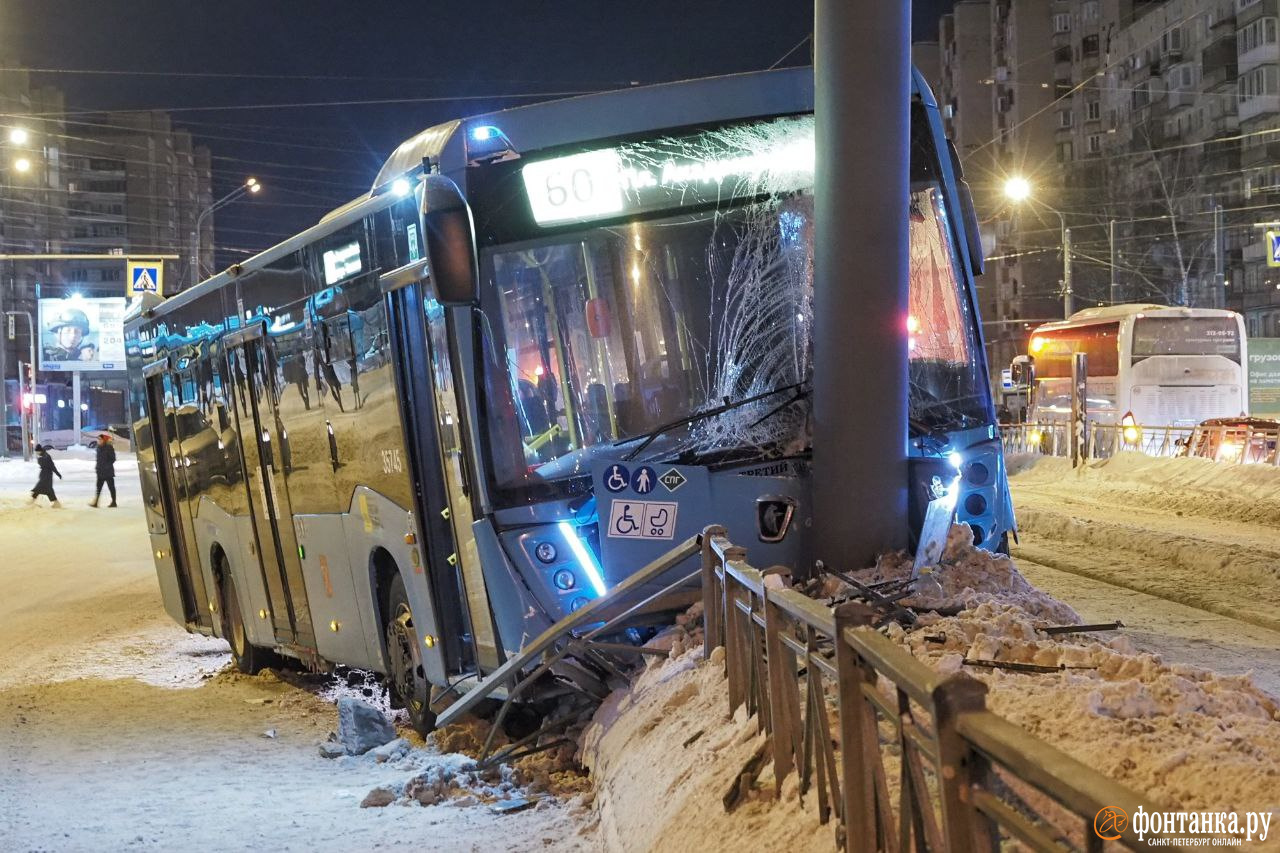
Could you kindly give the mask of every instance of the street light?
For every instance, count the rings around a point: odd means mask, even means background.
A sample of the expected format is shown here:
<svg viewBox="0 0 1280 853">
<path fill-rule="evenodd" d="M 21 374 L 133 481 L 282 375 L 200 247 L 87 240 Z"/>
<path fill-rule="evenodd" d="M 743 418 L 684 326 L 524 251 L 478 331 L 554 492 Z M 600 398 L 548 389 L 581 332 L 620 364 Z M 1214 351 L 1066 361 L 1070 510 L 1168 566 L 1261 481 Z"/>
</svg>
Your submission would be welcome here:
<svg viewBox="0 0 1280 853">
<path fill-rule="evenodd" d="M 246 194 L 258 194 L 262 189 L 263 185 L 254 177 L 248 177 L 245 182 L 204 209 L 197 218 L 192 235 L 191 268 L 191 285 L 197 284 L 202 273 L 199 256 L 199 238 L 203 221 L 216 210 L 236 200 Z"/>
<path fill-rule="evenodd" d="M 1063 256 L 1063 276 L 1064 292 L 1063 297 L 1064 317 L 1069 318 L 1074 311 L 1072 277 L 1070 229 L 1066 227 L 1064 214 L 1046 203 L 1037 201 L 1040 205 L 1059 217 Z M 1004 195 L 1012 202 L 1019 203 L 1029 200 L 1036 201 L 1032 196 L 1032 186 L 1028 179 L 1020 176 L 1013 176 L 1006 180 L 1004 186 Z"/>
<path fill-rule="evenodd" d="M 21 173 L 29 172 L 31 168 L 31 161 L 26 157 L 16 159 L 13 163 L 13 167 L 14 171 Z"/>
<path fill-rule="evenodd" d="M 11 144 L 20 145 L 25 145 L 29 140 L 29 133 L 25 128 L 19 127 L 14 127 L 9 130 L 8 139 Z"/>
</svg>

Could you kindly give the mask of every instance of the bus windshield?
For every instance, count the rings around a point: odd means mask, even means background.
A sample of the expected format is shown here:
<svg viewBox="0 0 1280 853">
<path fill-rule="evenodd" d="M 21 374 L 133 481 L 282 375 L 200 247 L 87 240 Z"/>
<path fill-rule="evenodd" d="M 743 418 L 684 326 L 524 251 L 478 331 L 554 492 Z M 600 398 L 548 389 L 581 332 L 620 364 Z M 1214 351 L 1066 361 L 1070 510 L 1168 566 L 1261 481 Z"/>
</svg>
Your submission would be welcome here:
<svg viewBox="0 0 1280 853">
<path fill-rule="evenodd" d="M 776 458 L 807 452 L 813 282 L 813 197 L 810 186 L 688 212 L 657 212 L 645 217 L 489 248 L 482 258 L 482 302 L 486 348 L 485 419 L 498 489 L 542 485 L 586 474 L 599 456 L 702 463 Z M 911 293 L 908 319 L 912 419 L 934 430 L 985 424 L 989 415 L 971 308 L 949 230 L 944 199 L 937 180 L 914 181 L 909 205 Z M 656 429 L 727 404 L 729 411 L 649 435 Z"/>
</svg>

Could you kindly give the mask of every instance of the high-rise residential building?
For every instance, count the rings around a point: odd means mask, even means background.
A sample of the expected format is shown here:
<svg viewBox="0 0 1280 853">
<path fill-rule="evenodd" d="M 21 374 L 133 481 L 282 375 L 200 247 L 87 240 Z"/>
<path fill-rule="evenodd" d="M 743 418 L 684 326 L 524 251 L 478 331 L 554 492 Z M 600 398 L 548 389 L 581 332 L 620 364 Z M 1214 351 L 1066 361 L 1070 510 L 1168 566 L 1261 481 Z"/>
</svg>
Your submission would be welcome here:
<svg viewBox="0 0 1280 853">
<path fill-rule="evenodd" d="M 995 165 L 997 148 L 993 135 L 993 76 L 990 1 L 986 0 L 960 0 L 939 23 L 940 81 L 936 92 L 948 136 L 955 145 L 977 208 L 988 217 L 1001 206 L 1001 182 Z M 999 300 L 1001 295 L 998 273 L 994 265 L 989 274 L 978 278 L 977 289 L 989 362 L 994 366 L 1006 365 L 1012 356 L 1009 334 L 1001 317 Z"/>
<path fill-rule="evenodd" d="M 1250 335 L 1280 337 L 1280 268 L 1275 267 L 1267 231 L 1280 228 L 1280 47 L 1277 36 L 1280 14 L 1276 0 L 1236 0 L 1219 11 L 1219 19 L 1234 11 L 1234 29 L 1236 52 L 1236 96 L 1239 173 L 1227 216 L 1229 249 L 1239 248 L 1239 256 L 1229 258 L 1227 306 L 1243 312 Z"/>
<path fill-rule="evenodd" d="M 125 260 L 129 255 L 176 254 L 186 260 L 196 219 L 211 202 L 209 151 L 193 144 L 188 132 L 173 129 L 166 114 L 156 112 L 100 115 L 69 113 L 58 89 L 34 86 L 25 70 L 0 70 L 0 205 L 0 253 L 8 255 L 64 254 L 115 255 L 115 259 L 60 260 L 13 257 L 0 261 L 0 312 L 16 312 L 11 339 L 8 321 L 0 318 L 0 372 L 6 393 L 1 421 L 15 431 L 19 399 L 17 391 L 18 362 L 30 360 L 26 315 L 38 326 L 37 296 L 48 298 L 79 293 L 85 297 L 125 295 Z M 85 424 L 111 423 L 124 416 L 120 374 L 88 373 L 85 400 L 115 401 L 110 411 L 87 411 Z M 42 429 L 66 429 L 70 409 L 53 405 L 52 398 L 44 411 Z M 181 286 L 184 262 L 166 262 L 165 289 L 170 295 Z M 37 379 L 52 393 L 69 379 L 69 373 L 41 373 Z M 211 224 L 201 236 L 202 255 L 212 257 Z"/>
<path fill-rule="evenodd" d="M 69 138 L 63 155 L 70 243 L 78 247 L 70 250 L 109 253 L 122 250 L 130 255 L 179 254 L 180 261 L 165 261 L 166 290 L 171 293 L 190 283 L 188 257 L 198 215 L 211 204 L 209 150 L 193 145 L 189 132 L 173 129 L 169 117 L 160 111 L 77 117 L 71 124 L 88 132 Z M 97 291 L 123 292 L 123 264 L 85 262 L 67 271 L 71 281 Z M 202 228 L 202 258 L 212 257 L 212 227 L 207 219 Z"/>
<path fill-rule="evenodd" d="M 969 183 L 974 187 L 985 186 L 991 179 L 990 157 L 993 126 L 991 13 L 989 0 L 959 0 L 949 14 L 943 16 L 939 23 L 940 83 L 937 95 L 948 134 L 965 164 Z"/>
<path fill-rule="evenodd" d="M 1224 271 L 1239 257 L 1239 247 L 1226 231 L 1224 210 L 1233 207 L 1240 194 L 1238 120 L 1236 85 L 1237 70 L 1232 0 L 1169 0 L 1136 7 L 1111 39 L 1110 61 L 1101 71 L 1099 86 L 1107 128 L 1102 143 L 1105 216 L 1114 221 L 1114 242 L 1106 245 L 1115 287 L 1114 300 L 1220 307 L 1225 303 Z"/>
<path fill-rule="evenodd" d="M 917 41 L 912 43 L 911 50 L 912 64 L 919 71 L 935 94 L 937 96 L 941 78 L 941 60 L 938 41 Z"/>
<path fill-rule="evenodd" d="M 1031 326 L 1064 314 L 1067 271 L 1062 248 L 1069 235 L 1072 309 L 1128 300 L 1229 307 L 1244 312 L 1251 335 L 1280 336 L 1280 266 L 1275 266 L 1267 231 L 1280 232 L 1280 2 L 1268 0 L 960 0 L 939 25 L 938 98 L 975 195 L 990 260 L 979 291 L 993 371 L 1022 349 Z M 1000 187 L 1012 176 L 1026 180 L 1030 196 L 1017 204 L 1002 195 Z"/>
<path fill-rule="evenodd" d="M 1052 104 L 1067 91 L 1067 81 L 1055 76 L 1052 0 L 990 0 L 992 137 L 994 149 L 987 163 L 991 171 L 991 191 L 984 196 L 985 206 L 979 218 L 993 222 L 994 242 L 986 286 L 996 287 L 995 316 L 984 316 L 990 344 L 989 360 L 994 372 L 1007 365 L 1015 353 L 1025 352 L 1025 337 L 1036 324 L 1063 316 L 1060 222 L 1056 212 L 1061 205 L 1062 182 Z M 1003 195 L 1003 187 L 1010 178 L 1023 178 L 1032 189 L 1029 198 L 1015 203 Z"/>
</svg>

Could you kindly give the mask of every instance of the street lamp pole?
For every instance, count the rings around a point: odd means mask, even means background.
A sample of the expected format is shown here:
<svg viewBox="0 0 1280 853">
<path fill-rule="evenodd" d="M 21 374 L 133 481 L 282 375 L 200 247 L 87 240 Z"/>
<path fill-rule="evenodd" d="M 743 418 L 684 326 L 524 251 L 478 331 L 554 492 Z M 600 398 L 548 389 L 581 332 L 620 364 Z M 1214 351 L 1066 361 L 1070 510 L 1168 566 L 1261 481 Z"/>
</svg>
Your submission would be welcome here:
<svg viewBox="0 0 1280 853">
<path fill-rule="evenodd" d="M 1060 234 L 1063 256 L 1063 301 L 1064 317 L 1070 317 L 1074 311 L 1074 297 L 1072 271 L 1072 254 L 1070 229 L 1066 226 L 1065 217 L 1060 211 L 1043 202 L 1038 203 L 1058 217 L 1060 225 Z M 1006 197 L 1015 202 L 1021 202 L 1030 198 L 1032 189 L 1030 182 L 1023 177 L 1011 177 L 1005 182 L 1004 191 Z"/>
<path fill-rule="evenodd" d="M 1064 318 L 1069 318 L 1074 312 L 1074 299 L 1072 275 L 1072 260 L 1071 231 L 1066 226 L 1062 214 L 1058 213 L 1061 223 L 1062 242 L 1063 248 L 1064 280 Z"/>
<path fill-rule="evenodd" d="M 198 216 L 192 233 L 190 263 L 191 276 L 190 285 L 193 286 L 198 283 L 202 274 L 199 252 L 201 228 L 205 219 L 218 209 L 231 203 L 247 193 L 258 193 L 263 185 L 254 178 L 250 177 L 242 184 L 204 209 Z"/>
<path fill-rule="evenodd" d="M 8 442 L 8 414 L 7 377 L 8 334 L 0 339 L 0 459 L 9 457 Z M 22 154 L 30 142 L 30 132 L 20 126 L 14 126 L 7 129 L 6 142 L 20 154 L 7 165 L 0 169 L 0 173 L 7 178 L 12 174 L 28 174 L 32 168 L 31 160 Z M 5 311 L 6 288 L 9 283 L 0 276 L 0 317 L 5 317 L 7 325 L 13 321 L 7 317 L 14 312 Z M 21 377 L 19 374 L 19 420 L 22 421 L 21 394 Z M 11 263 L 10 283 L 16 276 L 16 266 Z"/>
<path fill-rule="evenodd" d="M 1118 288 L 1116 273 L 1116 261 L 1115 230 L 1116 220 L 1112 219 L 1108 223 L 1110 266 L 1110 297 L 1109 301 L 1111 305 L 1117 304 Z"/>
</svg>

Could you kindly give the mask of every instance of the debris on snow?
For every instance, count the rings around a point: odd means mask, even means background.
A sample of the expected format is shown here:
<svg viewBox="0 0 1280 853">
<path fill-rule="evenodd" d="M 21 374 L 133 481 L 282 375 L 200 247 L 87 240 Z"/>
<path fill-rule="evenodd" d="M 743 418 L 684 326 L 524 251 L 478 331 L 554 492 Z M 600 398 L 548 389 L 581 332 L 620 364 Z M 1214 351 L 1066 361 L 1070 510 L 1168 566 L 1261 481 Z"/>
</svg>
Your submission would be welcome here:
<svg viewBox="0 0 1280 853">
<path fill-rule="evenodd" d="M 938 612 L 921 612 L 911 631 L 891 622 L 884 633 L 942 675 L 964 670 L 989 686 L 989 709 L 1167 809 L 1239 811 L 1274 808 L 1280 777 L 1280 705 L 1247 676 L 1221 676 L 1197 668 L 1165 664 L 1158 656 L 1137 651 L 1126 636 L 1089 633 L 1073 609 L 1030 585 L 1008 558 L 974 549 L 967 527 L 953 528 L 937 574 L 946 599 Z M 701 649 L 665 639 L 673 650 L 670 658 L 652 660 L 628 690 L 616 691 L 603 704 L 583 738 L 581 756 L 596 782 L 596 806 L 602 843 L 609 849 L 634 850 L 676 846 L 710 851 L 736 849 L 745 830 L 758 848 L 829 848 L 831 828 L 818 826 L 816 809 L 797 800 L 794 774 L 777 793 L 770 773 L 753 760 L 764 741 L 741 708 L 729 718 L 722 648 L 713 649 L 710 663 L 701 662 Z M 866 585 L 910 576 L 911 563 L 901 555 L 887 555 L 875 568 L 851 573 Z M 828 576 L 821 593 L 838 599 L 853 587 Z M 729 817 L 720 799 L 729 790 L 739 804 Z M 743 768 L 758 776 L 753 786 L 739 787 Z M 991 663 L 995 668 L 966 668 L 965 661 Z"/>
<path fill-rule="evenodd" d="M 403 758 L 411 748 L 409 741 L 403 738 L 397 738 L 370 751 L 377 763 L 383 763 Z"/>
<path fill-rule="evenodd" d="M 370 791 L 363 799 L 360 804 L 360 808 L 383 807 L 387 806 L 396 800 L 396 796 L 390 789 L 383 787 L 378 787 Z"/>
<path fill-rule="evenodd" d="M 344 746 L 349 755 L 360 755 L 396 739 L 395 729 L 379 710 L 360 700 L 350 697 L 341 697 L 338 702 L 338 716 L 339 720 L 338 739 Z"/>
<path fill-rule="evenodd" d="M 900 600 L 901 605 L 945 612 L 961 611 L 989 602 L 1004 603 L 1058 624 L 1077 624 L 1082 621 L 1072 608 L 1035 588 L 1021 575 L 1008 557 L 975 548 L 972 543 L 972 532 L 967 525 L 952 525 L 940 562 L 933 572 L 942 589 L 942 599 L 929 599 L 927 609 L 915 597 L 909 596 Z M 905 581 L 911 577 L 913 559 L 905 550 L 882 555 L 874 568 L 851 572 L 850 576 L 865 586 Z M 822 594 L 829 598 L 857 596 L 857 590 L 837 575 L 828 575 L 823 579 Z"/>
</svg>

